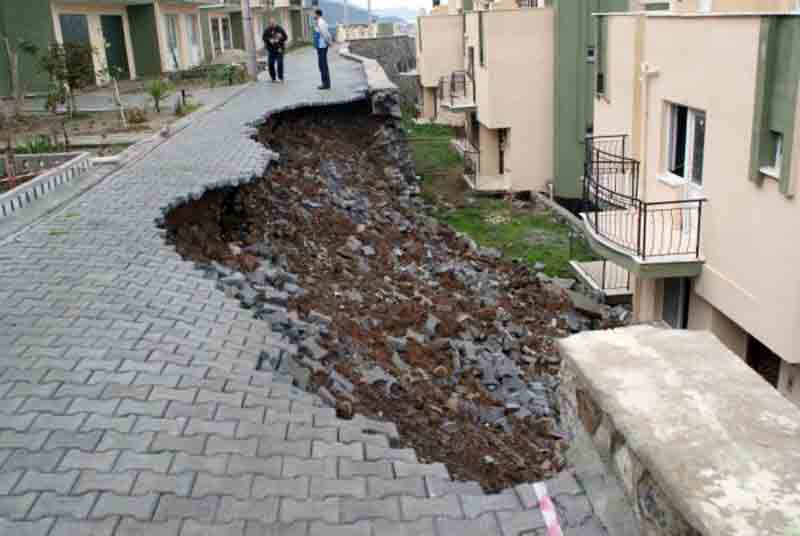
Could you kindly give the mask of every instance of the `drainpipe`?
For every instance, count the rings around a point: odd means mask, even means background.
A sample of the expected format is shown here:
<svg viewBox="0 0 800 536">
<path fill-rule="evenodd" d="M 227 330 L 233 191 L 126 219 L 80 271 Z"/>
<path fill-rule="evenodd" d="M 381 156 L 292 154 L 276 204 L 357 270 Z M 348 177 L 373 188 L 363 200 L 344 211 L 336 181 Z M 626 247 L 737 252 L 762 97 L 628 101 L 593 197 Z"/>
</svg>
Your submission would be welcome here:
<svg viewBox="0 0 800 536">
<path fill-rule="evenodd" d="M 641 129 L 639 153 L 640 162 L 640 197 L 643 191 L 645 200 L 647 197 L 647 182 L 648 160 L 646 157 L 648 141 L 649 109 L 648 103 L 649 97 L 650 80 L 660 72 L 647 62 L 643 62 L 640 67 L 641 97 Z"/>
<path fill-rule="evenodd" d="M 647 167 L 648 162 L 647 155 L 648 132 L 649 118 L 649 108 L 648 104 L 649 96 L 650 80 L 660 72 L 647 62 L 642 62 L 640 68 L 641 98 L 640 145 L 639 149 L 640 169 L 640 176 L 639 197 L 647 200 L 647 178 L 648 174 Z M 634 316 L 637 320 L 642 318 L 642 290 L 643 280 L 637 276 L 635 283 L 633 304 Z M 658 316 L 653 308 L 645 313 L 646 319 L 655 318 Z M 650 307 L 654 307 L 653 303 Z"/>
</svg>

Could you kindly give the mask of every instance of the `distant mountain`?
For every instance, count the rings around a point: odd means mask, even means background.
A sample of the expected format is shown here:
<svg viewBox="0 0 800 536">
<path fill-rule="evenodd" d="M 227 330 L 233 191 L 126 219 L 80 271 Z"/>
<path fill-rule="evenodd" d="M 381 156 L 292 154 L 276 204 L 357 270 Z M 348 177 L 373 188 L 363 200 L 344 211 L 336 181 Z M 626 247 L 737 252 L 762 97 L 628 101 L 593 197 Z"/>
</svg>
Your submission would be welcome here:
<svg viewBox="0 0 800 536">
<path fill-rule="evenodd" d="M 324 17 L 330 26 L 334 26 L 344 23 L 344 11 L 342 2 L 330 0 L 319 0 L 319 6 L 323 11 Z M 347 6 L 348 18 L 348 23 L 353 24 L 366 24 L 368 21 L 368 15 L 367 10 L 353 5 L 350 1 Z"/>
<path fill-rule="evenodd" d="M 373 13 L 382 18 L 394 18 L 403 19 L 403 21 L 411 22 L 415 22 L 418 14 L 418 10 L 407 8 L 397 7 L 399 8 L 386 8 L 373 10 Z"/>
<path fill-rule="evenodd" d="M 407 23 L 416 21 L 417 11 L 406 8 L 373 9 L 373 17 L 378 18 L 380 22 L 395 23 Z M 330 26 L 335 26 L 344 23 L 344 13 L 343 2 L 336 0 L 319 0 L 319 6 L 323 11 L 326 20 Z M 368 20 L 368 14 L 367 10 L 352 3 L 352 0 L 347 7 L 349 24 L 366 24 Z"/>
</svg>

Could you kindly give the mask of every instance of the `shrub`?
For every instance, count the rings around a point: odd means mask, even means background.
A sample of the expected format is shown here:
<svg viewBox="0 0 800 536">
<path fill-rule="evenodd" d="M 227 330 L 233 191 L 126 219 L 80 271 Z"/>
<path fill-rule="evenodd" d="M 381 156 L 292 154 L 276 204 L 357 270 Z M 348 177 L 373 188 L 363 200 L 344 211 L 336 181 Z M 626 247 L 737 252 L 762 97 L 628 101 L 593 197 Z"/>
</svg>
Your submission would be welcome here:
<svg viewBox="0 0 800 536">
<path fill-rule="evenodd" d="M 155 110 L 159 114 L 161 110 L 161 102 L 173 92 L 174 86 L 167 81 L 158 79 L 147 82 L 145 86 L 146 93 L 153 99 Z"/>
<path fill-rule="evenodd" d="M 61 152 L 64 148 L 59 144 L 54 144 L 48 136 L 44 135 L 39 135 L 16 147 L 16 152 L 22 154 L 37 154 Z"/>
<path fill-rule="evenodd" d="M 148 121 L 147 113 L 145 109 L 141 107 L 132 107 L 125 110 L 127 120 L 131 124 L 142 124 Z"/>
</svg>

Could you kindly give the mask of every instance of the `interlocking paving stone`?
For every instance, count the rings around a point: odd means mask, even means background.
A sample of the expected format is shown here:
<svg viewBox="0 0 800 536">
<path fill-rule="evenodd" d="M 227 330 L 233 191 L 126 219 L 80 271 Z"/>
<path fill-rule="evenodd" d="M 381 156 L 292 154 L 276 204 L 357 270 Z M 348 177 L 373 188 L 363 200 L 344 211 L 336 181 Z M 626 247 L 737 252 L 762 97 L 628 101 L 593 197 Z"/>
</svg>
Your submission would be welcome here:
<svg viewBox="0 0 800 536">
<path fill-rule="evenodd" d="M 138 474 L 134 471 L 111 473 L 106 473 L 90 470 L 80 471 L 80 475 L 73 493 L 80 494 L 90 491 L 104 491 L 113 492 L 122 495 L 129 493 Z"/>
<path fill-rule="evenodd" d="M 47 473 L 32 469 L 25 472 L 24 476 L 19 481 L 14 489 L 14 494 L 23 494 L 30 491 L 53 491 L 59 494 L 65 495 L 69 493 L 78 478 L 80 473 L 76 470 L 59 473 Z"/>
<path fill-rule="evenodd" d="M 130 516 L 138 519 L 145 520 L 151 519 L 159 497 L 156 493 L 150 493 L 145 495 L 133 496 L 118 495 L 110 492 L 102 492 L 99 498 L 91 513 L 91 518 L 104 518 L 109 516 L 118 515 Z"/>
<path fill-rule="evenodd" d="M 250 497 L 253 480 L 253 476 L 249 475 L 244 475 L 233 477 L 214 476 L 202 473 L 197 476 L 192 492 L 192 497 L 203 497 L 209 495 L 233 496 L 239 499 L 246 499 Z"/>
<path fill-rule="evenodd" d="M 138 495 L 150 492 L 156 492 L 164 494 L 170 494 L 182 497 L 186 497 L 190 494 L 196 475 L 191 472 L 186 472 L 176 475 L 166 475 L 145 471 L 138 473 L 133 490 L 133 494 Z"/>
<path fill-rule="evenodd" d="M 55 515 L 68 517 L 76 519 L 86 519 L 94 504 L 97 497 L 97 493 L 90 493 L 75 496 L 61 495 L 51 492 L 45 492 L 39 496 L 29 514 L 31 518 L 37 518 Z"/>
<path fill-rule="evenodd" d="M 49 536 L 112 536 L 118 521 L 114 518 L 96 521 L 78 521 L 66 518 L 62 518 L 57 520 Z"/>
<path fill-rule="evenodd" d="M 46 518 L 36 521 L 16 521 L 4 519 L 0 519 L 0 536 L 47 536 L 54 523 L 53 518 Z"/>
<path fill-rule="evenodd" d="M 125 518 L 120 521 L 116 532 L 117 536 L 179 536 L 181 524 L 181 520 L 175 519 L 169 520 L 165 522 L 144 522 L 131 518 Z"/>
<path fill-rule="evenodd" d="M 193 498 L 180 497 L 172 495 L 161 495 L 154 518 L 156 521 L 163 521 L 172 518 L 190 518 L 198 521 L 211 522 L 217 509 L 219 501 L 219 497 L 214 496 L 197 499 Z"/>
</svg>

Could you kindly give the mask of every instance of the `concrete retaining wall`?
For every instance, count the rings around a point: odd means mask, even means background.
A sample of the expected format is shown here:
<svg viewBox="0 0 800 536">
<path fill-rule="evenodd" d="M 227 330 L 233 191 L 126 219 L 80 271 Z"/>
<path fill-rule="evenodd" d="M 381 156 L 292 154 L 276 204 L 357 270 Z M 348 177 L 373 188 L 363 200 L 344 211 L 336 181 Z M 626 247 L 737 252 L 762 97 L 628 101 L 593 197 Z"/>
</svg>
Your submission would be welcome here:
<svg viewBox="0 0 800 536">
<path fill-rule="evenodd" d="M 90 154 L 86 153 L 59 153 L 61 154 L 20 155 L 16 157 L 17 174 L 28 173 L 46 169 L 47 171 L 33 179 L 5 193 L 0 196 L 0 219 L 8 217 L 38 199 L 44 197 L 64 184 L 72 181 L 87 171 L 91 166 Z"/>
<path fill-rule="evenodd" d="M 632 505 L 643 536 L 716 536 L 720 535 L 793 536 L 800 532 L 800 410 L 783 397 L 708 332 L 664 329 L 646 324 L 617 330 L 586 332 L 558 342 L 563 361 L 559 395 L 563 427 L 573 436 L 585 429 L 609 472 L 620 481 Z"/>
<path fill-rule="evenodd" d="M 350 51 L 355 54 L 376 60 L 381 66 L 390 80 L 398 87 L 404 104 L 415 104 L 418 97 L 417 77 L 401 76 L 400 73 L 413 70 L 416 64 L 415 42 L 414 37 L 402 35 L 404 36 L 392 36 L 353 40 L 349 44 Z"/>
</svg>

